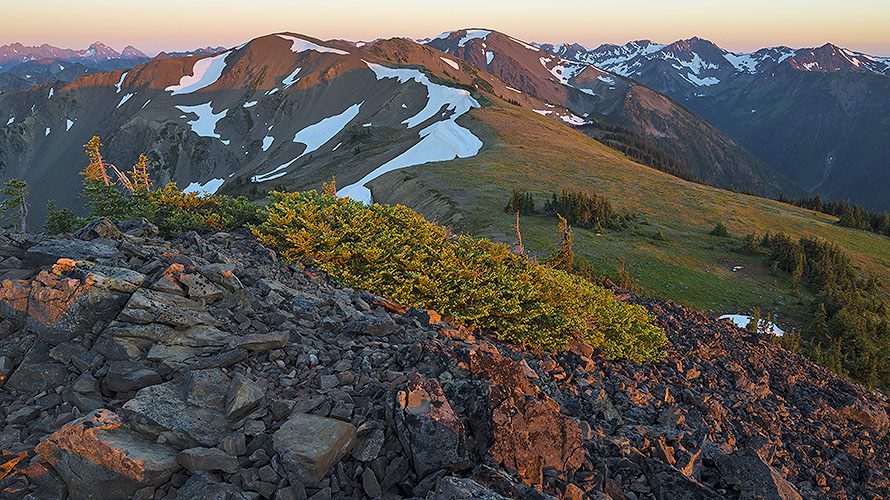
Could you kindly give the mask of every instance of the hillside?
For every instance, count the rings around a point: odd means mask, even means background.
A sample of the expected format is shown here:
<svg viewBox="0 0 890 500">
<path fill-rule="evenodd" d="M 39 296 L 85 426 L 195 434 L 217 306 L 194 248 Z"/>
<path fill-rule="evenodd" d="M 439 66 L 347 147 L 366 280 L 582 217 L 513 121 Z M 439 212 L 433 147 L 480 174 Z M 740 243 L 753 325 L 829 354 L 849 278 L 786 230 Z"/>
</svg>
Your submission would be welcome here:
<svg viewBox="0 0 890 500">
<path fill-rule="evenodd" d="M 601 233 L 575 227 L 575 250 L 579 257 L 589 260 L 598 271 L 614 276 L 623 258 L 628 272 L 638 283 L 655 294 L 720 314 L 746 314 L 756 306 L 776 317 L 784 329 L 808 327 L 812 319 L 807 289 L 798 299 L 787 275 L 774 275 L 760 257 L 741 253 L 741 237 L 749 233 L 783 232 L 796 238 L 804 236 L 823 238 L 842 247 L 863 274 L 890 279 L 890 238 L 838 226 L 833 217 L 768 200 L 688 182 L 637 164 L 581 134 L 537 115 L 508 105 L 473 110 L 465 124 L 488 145 L 473 159 L 415 167 L 387 174 L 369 184 L 376 201 L 403 204 L 416 208 L 430 218 L 460 230 L 512 244 L 516 239 L 513 216 L 503 212 L 514 186 L 531 192 L 541 205 L 553 192 L 568 188 L 594 191 L 609 198 L 617 210 L 639 214 L 645 222 L 621 231 L 606 230 Z M 553 217 L 533 216 L 521 218 L 521 232 L 526 248 L 540 256 L 549 252 L 556 240 L 557 220 Z M 719 222 L 724 222 L 735 239 L 718 238 L 707 234 Z M 659 241 L 652 237 L 660 229 L 669 241 Z"/>
<path fill-rule="evenodd" d="M 890 209 L 890 194 L 887 190 L 888 120 L 890 97 L 890 59 L 872 56 L 829 44 L 814 48 L 770 47 L 747 54 L 729 52 L 700 37 L 664 45 L 645 40 L 619 46 L 605 45 L 589 50 L 577 45 L 544 46 L 555 54 L 570 61 L 589 63 L 638 81 L 675 99 L 704 117 L 760 159 L 775 172 L 790 179 L 803 188 L 831 200 L 851 199 L 855 203 L 882 210 Z"/>
<path fill-rule="evenodd" d="M 5 420 L 0 436 L 0 498 L 298 498 L 424 498 L 428 500 L 593 498 L 700 499 L 767 498 L 877 498 L 890 494 L 890 403 L 773 344 L 769 339 L 673 304 L 614 290 L 620 300 L 645 306 L 669 337 L 664 360 L 641 365 L 608 361 L 579 340 L 560 352 L 522 350 L 485 332 L 450 325 L 436 312 L 394 304 L 366 292 L 341 288 L 316 269 L 278 262 L 275 254 L 244 233 L 186 234 L 175 240 L 158 239 L 152 225 L 137 221 L 116 225 L 101 220 L 69 240 L 1 233 L 4 283 L 0 303 L 0 407 Z M 67 292 L 65 301 L 47 299 Z"/>
<path fill-rule="evenodd" d="M 499 32 L 487 30 L 460 30 L 443 34 L 425 44 L 453 55 L 497 76 L 516 91 L 531 94 L 553 105 L 565 106 L 578 116 L 562 118 L 569 123 L 579 125 L 588 117 L 626 127 L 650 139 L 705 182 L 726 188 L 733 186 L 739 189 L 772 195 L 781 191 L 795 191 L 794 187 L 767 169 L 762 163 L 718 129 L 676 101 L 621 74 L 611 72 L 579 59 L 571 60 L 548 52 Z M 536 111 L 547 116 L 551 111 L 545 107 Z"/>
</svg>

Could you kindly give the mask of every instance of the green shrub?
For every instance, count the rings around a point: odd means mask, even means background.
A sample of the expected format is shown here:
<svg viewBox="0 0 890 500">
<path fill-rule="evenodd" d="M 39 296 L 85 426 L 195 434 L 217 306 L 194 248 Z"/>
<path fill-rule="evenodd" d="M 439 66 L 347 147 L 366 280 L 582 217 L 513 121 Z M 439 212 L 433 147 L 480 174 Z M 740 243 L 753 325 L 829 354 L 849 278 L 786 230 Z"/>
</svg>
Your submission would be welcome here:
<svg viewBox="0 0 890 500">
<path fill-rule="evenodd" d="M 73 211 L 65 207 L 57 210 L 55 200 L 49 200 L 46 210 L 47 210 L 46 221 L 43 226 L 44 230 L 51 235 L 56 235 L 71 232 L 81 226 L 80 222 Z"/>
<path fill-rule="evenodd" d="M 713 236 L 722 237 L 729 237 L 728 231 L 726 227 L 722 222 L 718 221 L 714 228 L 708 233 Z"/>
<path fill-rule="evenodd" d="M 352 287 L 368 290 L 396 301 L 451 314 L 459 323 L 492 330 L 502 339 L 539 348 L 561 348 L 576 334 L 601 349 L 608 358 L 641 361 L 661 358 L 666 339 L 663 331 L 652 324 L 652 318 L 643 307 L 618 302 L 610 292 L 583 279 L 530 261 L 512 252 L 504 245 L 464 235 L 452 236 L 443 228 L 428 221 L 404 206 L 364 205 L 358 202 L 310 192 L 300 193 L 271 192 L 264 222 L 252 229 L 261 241 L 276 250 L 287 260 L 315 264 L 340 282 Z"/>
</svg>

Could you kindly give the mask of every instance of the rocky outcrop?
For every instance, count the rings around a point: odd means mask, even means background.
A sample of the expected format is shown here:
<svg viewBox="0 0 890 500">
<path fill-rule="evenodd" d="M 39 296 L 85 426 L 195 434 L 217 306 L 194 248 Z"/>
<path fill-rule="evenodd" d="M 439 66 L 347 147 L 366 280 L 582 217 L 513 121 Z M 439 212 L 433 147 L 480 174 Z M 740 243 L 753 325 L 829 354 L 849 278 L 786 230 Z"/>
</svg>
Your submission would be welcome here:
<svg viewBox="0 0 890 500">
<path fill-rule="evenodd" d="M 604 360 L 592 347 L 576 339 L 562 352 L 525 351 L 484 332 L 450 325 L 437 314 L 394 303 L 368 293 L 339 287 L 318 270 L 283 264 L 248 234 L 185 235 L 172 241 L 156 239 L 156 231 L 137 221 L 126 224 L 97 223 L 79 235 L 92 241 L 34 239 L 0 233 L 0 268 L 6 300 L 0 316 L 0 498 L 276 499 L 383 498 L 468 499 L 472 498 L 591 499 L 881 498 L 890 496 L 888 398 L 847 382 L 760 336 L 679 306 L 622 292 L 623 299 L 644 305 L 656 318 L 671 340 L 663 361 L 641 365 Z M 90 297 L 116 297 L 112 306 L 91 310 Z M 76 290 L 65 299 L 30 305 L 62 290 Z M 53 320 L 47 303 L 66 310 Z M 42 311 L 48 327 L 30 315 Z"/>
</svg>

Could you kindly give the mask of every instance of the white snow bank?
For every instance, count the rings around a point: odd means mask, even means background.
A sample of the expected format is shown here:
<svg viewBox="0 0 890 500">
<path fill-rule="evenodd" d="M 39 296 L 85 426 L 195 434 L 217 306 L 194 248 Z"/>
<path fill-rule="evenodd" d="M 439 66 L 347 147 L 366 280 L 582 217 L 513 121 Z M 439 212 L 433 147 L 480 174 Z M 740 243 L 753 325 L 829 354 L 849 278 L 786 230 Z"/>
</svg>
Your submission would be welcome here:
<svg viewBox="0 0 890 500">
<path fill-rule="evenodd" d="M 214 178 L 203 184 L 195 182 L 190 183 L 183 191 L 183 193 L 192 193 L 213 194 L 221 187 L 225 180 L 221 178 Z"/>
<path fill-rule="evenodd" d="M 267 151 L 274 141 L 274 137 L 269 135 L 264 137 L 262 147 L 262 151 Z"/>
<path fill-rule="evenodd" d="M 297 82 L 300 78 L 296 78 L 297 74 L 300 72 L 302 68 L 298 67 L 290 74 L 281 81 L 285 86 L 287 88 Z"/>
<path fill-rule="evenodd" d="M 254 106 L 259 102 L 257 101 L 248 101 L 250 102 L 245 102 L 243 106 L 245 108 L 249 108 Z"/>
<path fill-rule="evenodd" d="M 613 77 L 609 76 L 608 76 L 601 75 L 597 76 L 597 79 L 610 85 L 615 85 L 615 80 Z"/>
<path fill-rule="evenodd" d="M 124 81 L 124 80 L 128 74 L 128 72 L 124 72 L 121 76 L 120 80 L 116 85 L 116 93 L 120 93 L 121 91 L 121 87 Z"/>
<path fill-rule="evenodd" d="M 444 161 L 475 156 L 484 144 L 471 132 L 455 123 L 455 116 L 450 119 L 437 122 L 423 129 L 420 133 L 422 140 L 397 157 L 385 163 L 371 172 L 355 183 L 338 190 L 338 196 L 351 198 L 367 204 L 373 203 L 371 193 L 365 184 L 386 173 L 399 169 L 431 162 Z"/>
<path fill-rule="evenodd" d="M 349 55 L 349 52 L 319 45 L 304 39 L 286 35 L 279 35 L 278 36 L 283 39 L 288 40 L 292 42 L 291 51 L 297 53 L 311 50 L 322 53 L 332 53 L 340 55 Z"/>
<path fill-rule="evenodd" d="M 48 136 L 50 134 L 51 130 L 50 126 L 49 128 L 48 126 L 45 130 L 45 136 Z"/>
<path fill-rule="evenodd" d="M 477 155 L 483 144 L 473 133 L 457 124 L 456 119 L 479 105 L 467 91 L 433 83 L 422 73 L 416 70 L 390 68 L 365 62 L 374 72 L 378 79 L 397 78 L 401 84 L 411 79 L 427 87 L 428 101 L 425 107 L 416 115 L 402 122 L 410 129 L 437 115 L 443 107 L 452 112 L 449 118 L 430 124 L 419 132 L 421 140 L 402 154 L 378 167 L 357 182 L 338 190 L 338 196 L 347 197 L 369 204 L 373 202 L 370 190 L 364 185 L 390 171 L 431 162 L 452 160 L 456 158 L 465 158 Z"/>
<path fill-rule="evenodd" d="M 487 51 L 486 53 L 485 51 L 486 59 L 486 63 L 490 65 L 495 56 L 495 53 L 491 51 Z"/>
<path fill-rule="evenodd" d="M 118 108 L 126 102 L 131 98 L 132 98 L 134 94 L 132 93 L 128 93 L 123 96 L 121 100 L 116 107 L 117 108 Z"/>
<path fill-rule="evenodd" d="M 554 111 L 548 110 L 541 110 L 533 109 L 533 111 L 543 116 L 547 116 L 551 114 Z"/>
<path fill-rule="evenodd" d="M 450 59 L 444 57 L 440 57 L 440 59 L 450 66 L 456 70 L 459 70 L 459 64 L 454 61 Z"/>
<path fill-rule="evenodd" d="M 565 122 L 571 125 L 583 125 L 587 123 L 587 121 L 573 114 L 568 115 L 561 115 L 560 118 Z"/>
<path fill-rule="evenodd" d="M 391 68 L 365 61 L 368 66 L 375 74 L 378 80 L 389 78 L 397 78 L 400 84 L 412 80 L 425 86 L 428 94 L 428 101 L 425 107 L 415 115 L 403 121 L 410 128 L 417 126 L 439 113 L 443 106 L 447 106 L 448 110 L 453 111 L 453 116 L 459 116 L 480 105 L 471 96 L 469 92 L 465 90 L 432 83 L 425 74 L 417 70 L 401 68 Z"/>
<path fill-rule="evenodd" d="M 67 118 L 66 123 L 66 132 L 70 130 L 74 123 L 75 122 Z"/>
<path fill-rule="evenodd" d="M 758 330 L 763 333 L 769 333 L 776 336 L 783 336 L 785 332 L 774 323 L 768 322 L 762 318 L 758 326 Z M 738 328 L 746 328 L 752 319 L 751 316 L 727 314 L 719 317 L 718 319 L 730 319 Z"/>
<path fill-rule="evenodd" d="M 359 112 L 362 103 L 354 104 L 341 113 L 324 119 L 297 132 L 293 140 L 297 143 L 302 143 L 307 146 L 302 153 L 291 161 L 281 165 L 270 171 L 253 177 L 251 182 L 262 182 L 280 177 L 285 174 L 283 170 L 301 157 L 313 152 L 336 136 Z"/>
<path fill-rule="evenodd" d="M 509 37 L 512 41 L 516 43 L 521 45 L 530 50 L 536 51 L 540 51 L 540 49 L 539 48 L 528 44 L 520 40 L 510 37 Z"/>
<path fill-rule="evenodd" d="M 198 118 L 187 122 L 198 136 L 206 137 L 221 138 L 215 132 L 215 128 L 218 121 L 227 115 L 227 108 L 218 113 L 213 113 L 211 104 L 211 102 L 193 106 L 185 106 L 179 105 L 174 106 L 185 113 L 194 113 Z"/>
<path fill-rule="evenodd" d="M 226 66 L 225 59 L 232 52 L 228 51 L 215 56 L 203 58 L 195 62 L 192 71 L 192 75 L 186 75 L 181 77 L 179 84 L 167 87 L 164 91 L 171 91 L 172 95 L 185 94 L 191 93 L 210 86 L 218 80 Z"/>
<path fill-rule="evenodd" d="M 714 85 L 720 83 L 719 79 L 715 77 L 710 77 L 700 78 L 691 73 L 687 73 L 685 78 L 692 83 L 698 86 L 709 86 Z"/>
<path fill-rule="evenodd" d="M 49 90 L 48 99 L 51 99 L 53 97 L 54 93 L 54 88 L 51 87 Z"/>
<path fill-rule="evenodd" d="M 485 39 L 492 32 L 489 30 L 480 30 L 477 29 L 473 30 L 467 30 L 466 34 L 458 41 L 458 47 L 462 47 L 468 42 L 473 39 Z"/>
<path fill-rule="evenodd" d="M 15 117 L 10 117 L 6 124 L 7 126 L 11 124 L 15 121 Z"/>
<path fill-rule="evenodd" d="M 506 86 L 506 89 L 510 90 L 517 93 L 522 94 L 522 91 L 509 86 Z"/>
</svg>

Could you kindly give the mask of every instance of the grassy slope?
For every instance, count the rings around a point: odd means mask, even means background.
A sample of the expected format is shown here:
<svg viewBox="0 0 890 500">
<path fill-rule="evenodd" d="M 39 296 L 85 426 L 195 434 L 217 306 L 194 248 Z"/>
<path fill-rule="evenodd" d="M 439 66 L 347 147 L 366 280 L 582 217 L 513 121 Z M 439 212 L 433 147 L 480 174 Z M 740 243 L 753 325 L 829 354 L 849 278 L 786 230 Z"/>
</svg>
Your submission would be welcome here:
<svg viewBox="0 0 890 500">
<path fill-rule="evenodd" d="M 552 121 L 509 105 L 497 105 L 474 111 L 470 118 L 462 119 L 487 145 L 475 158 L 421 166 L 394 172 L 370 183 L 379 202 L 406 202 L 387 198 L 386 192 L 405 192 L 405 183 L 427 187 L 426 195 L 446 193 L 460 212 L 456 229 L 506 242 L 514 242 L 513 217 L 502 210 L 514 186 L 531 190 L 540 202 L 553 191 L 564 188 L 593 190 L 610 198 L 616 210 L 640 213 L 649 222 L 624 231 L 598 235 L 584 229 L 575 229 L 575 254 L 588 258 L 599 270 L 612 275 L 623 257 L 628 271 L 643 286 L 662 296 L 696 307 L 722 313 L 748 312 L 755 305 L 778 314 L 780 326 L 793 327 L 809 323 L 803 300 L 792 297 L 787 276 L 772 276 L 759 257 L 750 257 L 736 251 L 744 234 L 781 231 L 794 236 L 821 236 L 844 248 L 864 273 L 890 278 L 890 239 L 837 226 L 832 217 L 754 197 L 690 183 L 640 165 L 580 133 Z M 522 217 L 521 224 L 525 247 L 541 255 L 555 242 L 556 219 L 547 217 Z M 717 221 L 724 222 L 735 239 L 716 238 L 707 234 Z M 660 228 L 669 241 L 664 243 L 651 237 Z M 406 203 L 425 211 L 423 200 L 417 198 Z M 739 265 L 745 269 L 734 273 L 732 267 Z"/>
</svg>

